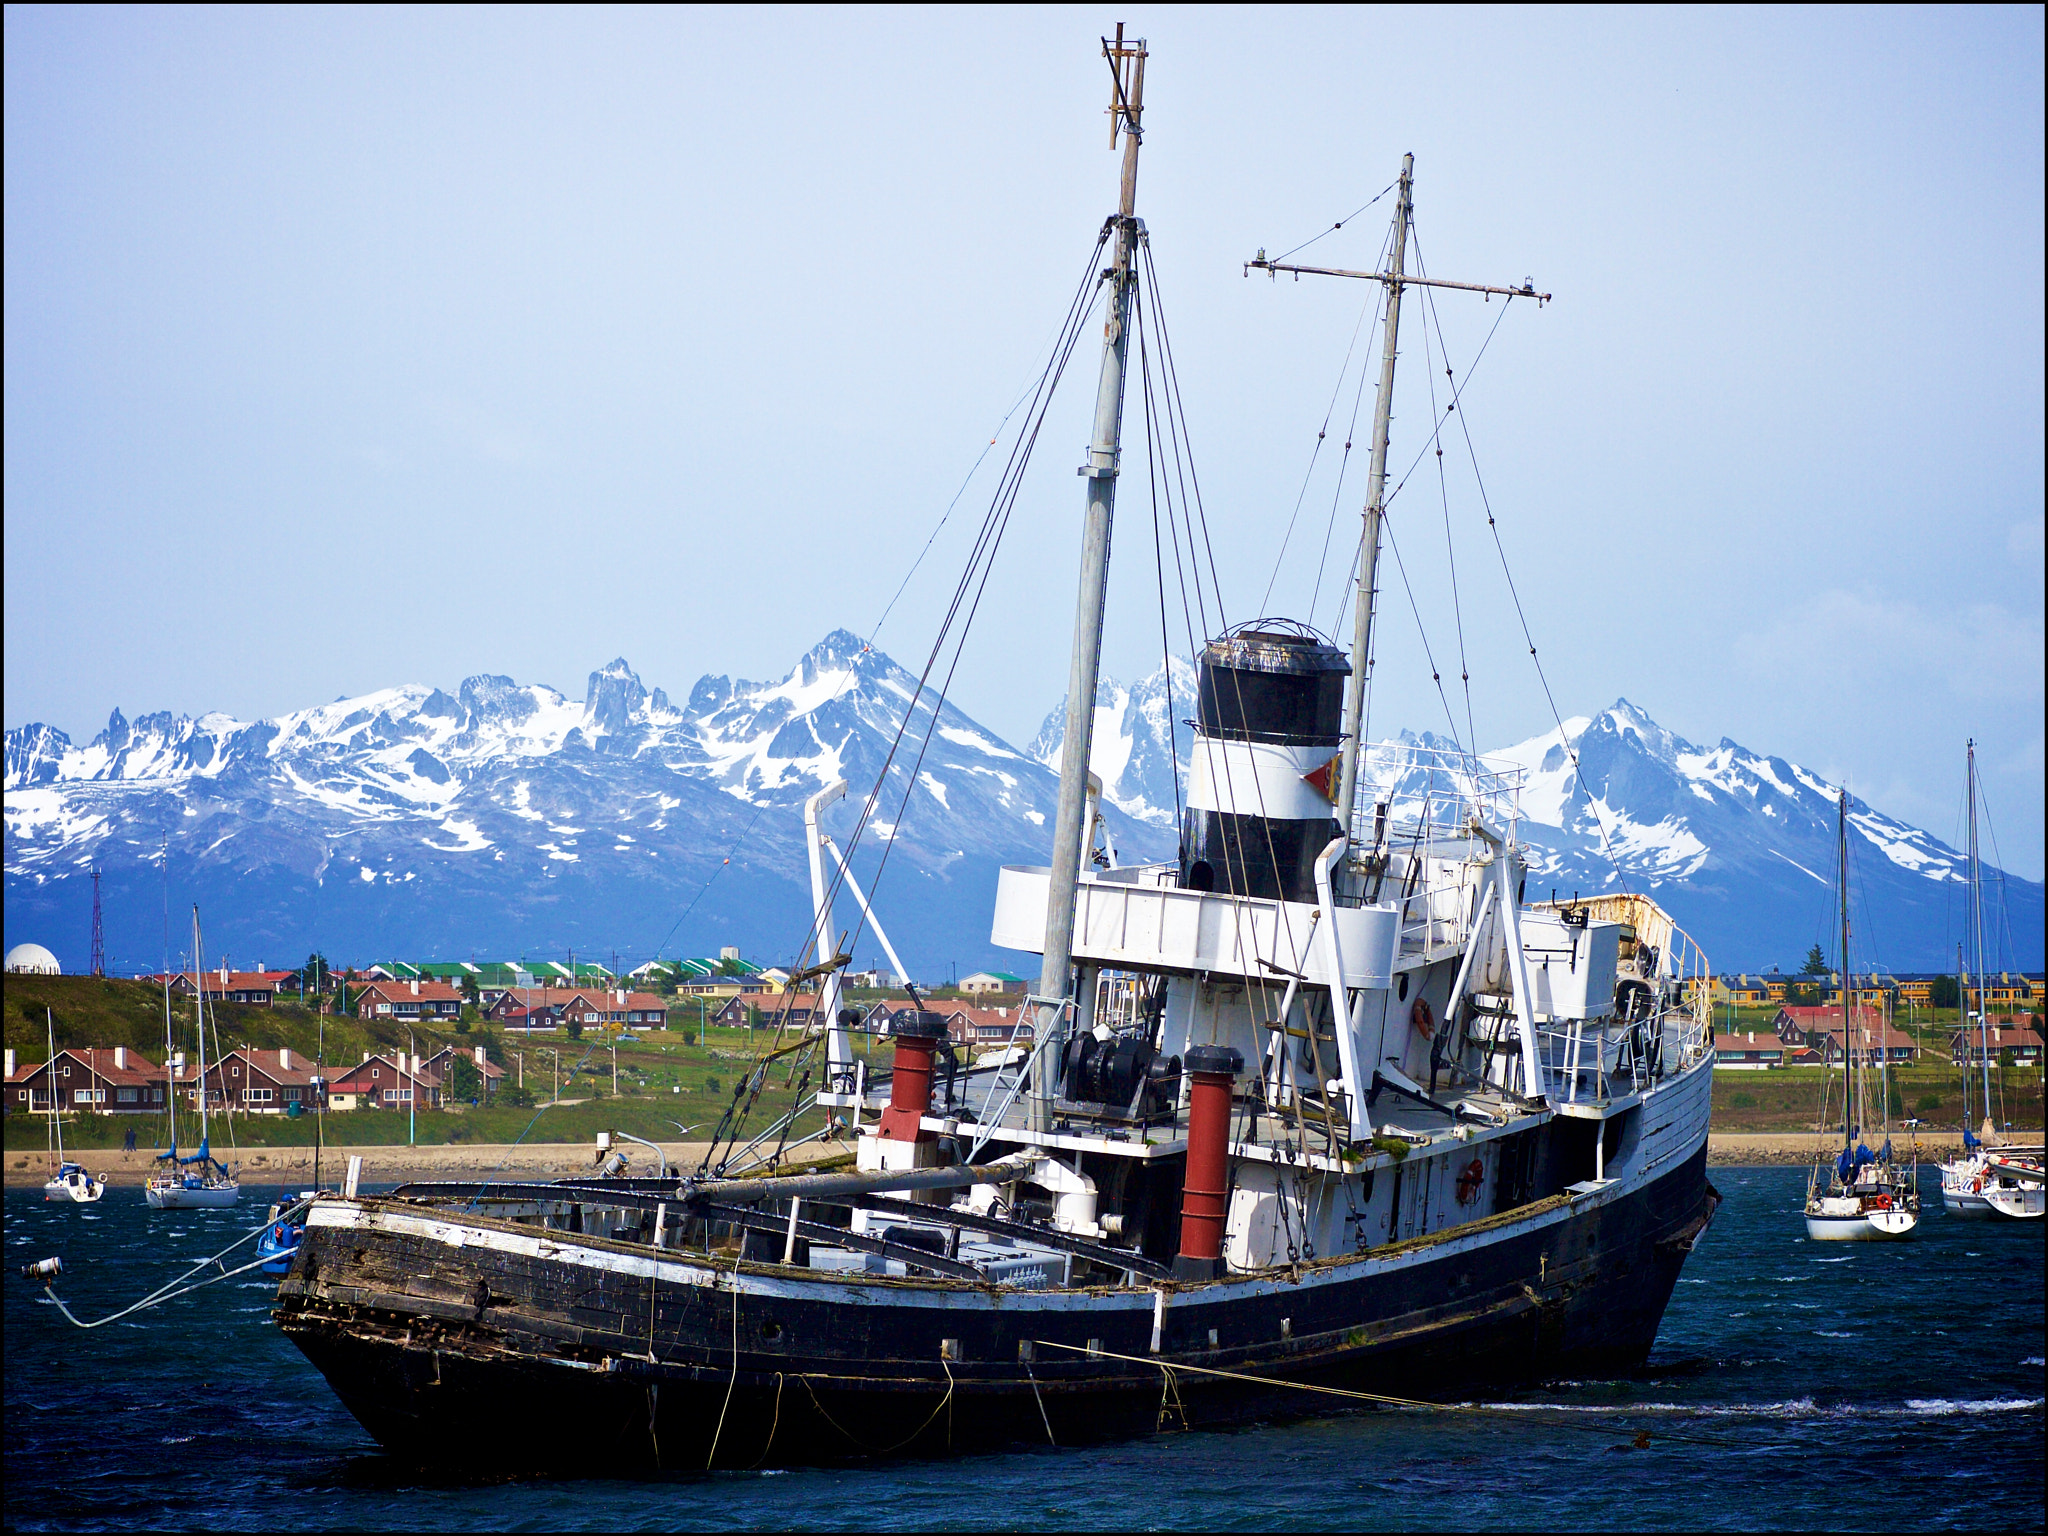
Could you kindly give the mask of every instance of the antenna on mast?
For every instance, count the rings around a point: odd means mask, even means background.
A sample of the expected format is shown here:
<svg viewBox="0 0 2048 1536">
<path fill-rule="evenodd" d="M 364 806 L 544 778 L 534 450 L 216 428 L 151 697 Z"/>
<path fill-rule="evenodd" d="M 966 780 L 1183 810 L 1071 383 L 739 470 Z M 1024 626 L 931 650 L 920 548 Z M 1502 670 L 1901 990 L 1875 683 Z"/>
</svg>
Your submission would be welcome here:
<svg viewBox="0 0 2048 1536">
<path fill-rule="evenodd" d="M 106 972 L 105 963 L 102 904 L 101 897 L 101 869 L 95 866 L 92 872 L 93 895 L 90 954 L 90 975 L 103 978 Z"/>
</svg>

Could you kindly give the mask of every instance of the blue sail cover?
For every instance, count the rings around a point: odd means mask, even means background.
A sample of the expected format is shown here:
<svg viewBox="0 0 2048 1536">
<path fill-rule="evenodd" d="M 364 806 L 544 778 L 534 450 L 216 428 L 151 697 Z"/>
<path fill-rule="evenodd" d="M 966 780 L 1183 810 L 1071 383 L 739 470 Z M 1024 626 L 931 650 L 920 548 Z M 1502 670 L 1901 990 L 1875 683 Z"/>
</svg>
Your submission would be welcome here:
<svg viewBox="0 0 2048 1536">
<path fill-rule="evenodd" d="M 1978 1138 L 1974 1136 L 1966 1123 L 1962 1132 L 1962 1141 L 1966 1152 L 1974 1152 L 1981 1144 Z"/>
</svg>

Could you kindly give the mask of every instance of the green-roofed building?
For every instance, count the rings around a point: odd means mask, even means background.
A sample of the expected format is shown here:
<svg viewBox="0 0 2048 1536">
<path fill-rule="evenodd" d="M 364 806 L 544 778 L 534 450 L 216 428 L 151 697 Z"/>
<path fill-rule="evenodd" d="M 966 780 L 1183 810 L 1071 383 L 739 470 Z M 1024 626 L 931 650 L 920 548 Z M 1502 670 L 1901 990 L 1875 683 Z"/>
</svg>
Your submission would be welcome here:
<svg viewBox="0 0 2048 1536">
<path fill-rule="evenodd" d="M 479 977 L 482 967 L 472 962 L 423 962 L 417 967 L 422 979 L 432 979 L 457 984 Z"/>
</svg>

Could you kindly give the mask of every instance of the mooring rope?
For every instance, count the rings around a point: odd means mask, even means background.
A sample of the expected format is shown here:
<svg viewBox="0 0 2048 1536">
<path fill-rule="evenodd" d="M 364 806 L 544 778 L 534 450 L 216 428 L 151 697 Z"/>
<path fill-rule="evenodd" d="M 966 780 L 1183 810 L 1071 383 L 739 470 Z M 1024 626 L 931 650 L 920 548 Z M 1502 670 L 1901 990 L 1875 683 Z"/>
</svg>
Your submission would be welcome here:
<svg viewBox="0 0 2048 1536">
<path fill-rule="evenodd" d="M 1418 1400 L 1172 1361 L 1121 1354 L 1096 1347 L 1075 1346 L 1054 1341 L 1036 1340 L 1035 1345 L 1160 1369 L 1170 1382 L 1173 1372 L 1185 1372 L 1277 1388 L 1297 1390 L 1389 1407 L 1440 1413 L 1490 1415 L 1514 1421 L 1612 1436 L 1613 1429 L 1596 1424 L 1535 1416 L 1528 1411 L 1475 1403 L 1446 1403 Z M 1753 1442 L 1742 1442 L 1676 1432 L 1660 1427 L 1655 1433 L 1671 1439 L 1730 1448 L 1757 1449 Z M 1652 1432 L 1637 1426 L 1622 1426 L 1633 1429 L 1635 1446 L 1646 1449 Z"/>
<path fill-rule="evenodd" d="M 230 1252 L 257 1237 L 274 1223 L 272 1218 L 267 1218 L 216 1253 L 193 1264 L 185 1273 L 122 1310 L 93 1322 L 84 1322 L 75 1316 L 64 1301 L 55 1294 L 53 1280 L 43 1283 L 44 1292 L 66 1318 L 81 1329 L 98 1328 L 139 1311 L 235 1276 L 274 1260 L 276 1255 L 264 1256 L 248 1264 L 190 1284 L 186 1283 L 210 1265 L 216 1265 Z"/>
</svg>

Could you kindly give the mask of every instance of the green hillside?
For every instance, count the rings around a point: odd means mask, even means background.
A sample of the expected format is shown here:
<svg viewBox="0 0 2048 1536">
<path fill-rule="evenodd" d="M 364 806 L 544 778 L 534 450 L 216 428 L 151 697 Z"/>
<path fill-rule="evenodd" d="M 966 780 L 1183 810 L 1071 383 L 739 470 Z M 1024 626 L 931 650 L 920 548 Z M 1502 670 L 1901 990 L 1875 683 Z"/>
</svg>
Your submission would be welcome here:
<svg viewBox="0 0 2048 1536">
<path fill-rule="evenodd" d="M 411 1048 L 425 1056 L 449 1041 L 467 1049 L 480 1044 L 506 1071 L 506 1099 L 531 1098 L 531 1104 L 498 1103 L 408 1114 L 389 1110 L 337 1111 L 326 1116 L 325 1139 L 335 1145 L 490 1143 L 513 1141 L 533 1122 L 527 1141 L 587 1142 L 602 1128 L 668 1141 L 709 1135 L 769 1039 L 742 1029 L 708 1029 L 700 1046 L 695 1029 L 659 1030 L 613 1045 L 593 1031 L 579 1041 L 558 1031 L 506 1036 L 488 1026 L 468 1030 L 412 1028 Z M 4 979 L 5 1040 L 23 1062 L 41 1061 L 47 1052 L 47 1008 L 59 1047 L 129 1047 L 160 1063 L 165 1051 L 162 990 L 142 983 L 109 979 L 7 975 Z M 326 1017 L 288 1001 L 275 1007 L 220 1005 L 217 1028 L 222 1047 L 288 1048 L 335 1067 L 358 1062 L 366 1052 L 406 1050 L 409 1026 L 383 1021 Z M 143 1147 L 165 1145 L 166 1123 L 163 1116 L 66 1114 L 65 1144 L 83 1149 L 118 1145 L 131 1127 Z M 312 1117 L 235 1115 L 231 1140 L 242 1147 L 311 1145 L 316 1134 Z M 750 1133 L 761 1129 L 818 1086 L 784 1064 L 772 1066 L 750 1120 Z M 10 1111 L 4 1138 L 8 1151 L 41 1150 L 48 1136 L 44 1122 Z M 173 1000 L 174 1035 L 178 1049 L 194 1049 L 191 1005 Z M 189 1115 L 180 1109 L 180 1137 L 191 1141 Z M 565 1101 L 534 1114 L 558 1092 Z M 808 1116 L 799 1135 L 821 1123 Z M 227 1145 L 231 1137 L 216 1131 L 216 1145 Z"/>
</svg>

